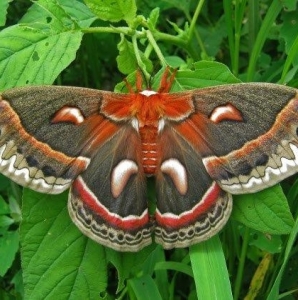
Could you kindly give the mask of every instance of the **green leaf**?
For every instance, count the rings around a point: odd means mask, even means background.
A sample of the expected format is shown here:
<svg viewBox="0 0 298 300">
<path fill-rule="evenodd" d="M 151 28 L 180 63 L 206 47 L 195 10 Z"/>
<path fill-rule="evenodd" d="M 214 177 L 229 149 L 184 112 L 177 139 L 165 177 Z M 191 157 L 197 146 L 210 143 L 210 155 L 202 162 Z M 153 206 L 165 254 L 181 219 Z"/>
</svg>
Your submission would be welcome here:
<svg viewBox="0 0 298 300">
<path fill-rule="evenodd" d="M 121 40 L 118 44 L 119 55 L 116 58 L 119 70 L 124 74 L 129 74 L 134 72 L 138 67 L 138 62 L 137 62 L 132 43 L 128 41 L 127 40 L 124 36 L 121 36 Z M 147 70 L 150 72 L 153 69 L 151 61 L 147 58 L 145 57 L 143 53 L 139 51 L 140 56 L 142 61 L 145 65 Z"/>
<path fill-rule="evenodd" d="M 158 7 L 155 8 L 151 11 L 149 16 L 147 20 L 148 26 L 148 28 L 152 31 L 154 31 L 159 17 L 160 12 L 160 8 Z"/>
<path fill-rule="evenodd" d="M 14 260 L 16 254 L 19 248 L 19 235 L 17 231 L 6 231 L 0 238 L 0 276 L 4 276 L 9 268 L 10 268 Z"/>
<path fill-rule="evenodd" d="M 105 291 L 107 283 L 107 267 L 104 248 L 86 237 L 77 229 L 68 216 L 66 200 L 67 192 L 57 196 L 41 194 L 25 189 L 23 199 L 23 219 L 20 230 L 21 246 L 21 251 L 25 292 L 25 299 L 98 299 L 100 293 Z"/>
<path fill-rule="evenodd" d="M 168 65 L 172 67 L 173 68 L 178 68 L 184 65 L 186 65 L 186 63 L 181 57 L 177 56 L 166 56 L 165 59 Z"/>
<path fill-rule="evenodd" d="M 274 0 L 272 1 L 271 1 L 265 17 L 260 28 L 253 47 L 252 50 L 249 62 L 249 64 L 247 72 L 247 81 L 252 81 L 256 73 L 256 67 L 261 51 L 262 48 L 265 42 L 269 35 L 269 33 L 275 20 L 282 9 L 282 5 L 281 5 L 279 0 Z"/>
<path fill-rule="evenodd" d="M 253 229 L 248 230 L 250 234 L 249 245 L 252 246 L 256 246 L 257 249 L 261 249 L 263 251 L 268 252 L 272 254 L 276 253 L 280 253 L 283 243 L 281 236 L 277 235 L 270 235 L 262 233 Z"/>
<path fill-rule="evenodd" d="M 22 270 L 19 270 L 14 276 L 11 281 L 11 284 L 13 284 L 17 295 L 18 294 L 21 296 L 18 298 L 16 294 L 15 297 L 16 295 L 15 299 L 20 299 L 24 299 L 24 290 L 23 285 Z"/>
<path fill-rule="evenodd" d="M 0 26 L 4 26 L 6 22 L 6 17 L 7 11 L 9 4 L 9 2 L 12 0 L 1 0 L 0 3 Z"/>
<path fill-rule="evenodd" d="M 82 33 L 74 31 L 60 32 L 48 32 L 30 27 L 17 25 L 3 30 L 0 34 L 1 45 L 0 46 L 0 73 L 3 74 L 0 79 L 0 89 L 8 88 L 28 84 L 51 84 L 63 69 L 64 69 L 74 60 L 77 49 L 79 48 L 82 37 Z"/>
<path fill-rule="evenodd" d="M 7 190 L 7 189 L 11 182 L 8 178 L 1 174 L 0 175 L 0 191 L 3 191 Z"/>
<path fill-rule="evenodd" d="M 0 215 L 4 215 L 9 213 L 10 211 L 9 206 L 3 198 L 4 197 L 0 196 Z"/>
<path fill-rule="evenodd" d="M 187 15 L 189 15 L 190 3 L 192 2 L 189 0 L 182 0 L 184 1 L 178 0 L 163 0 L 163 2 L 169 3 L 171 6 L 172 7 L 176 9 L 180 9 L 182 11 Z"/>
<path fill-rule="evenodd" d="M 296 1 L 290 0 L 283 0 L 282 3 L 283 7 L 284 5 L 285 11 L 287 11 L 296 10 L 297 4 L 297 0 Z"/>
<path fill-rule="evenodd" d="M 294 256 L 293 253 L 294 255 L 296 251 L 294 248 L 296 242 L 297 244 L 298 228 L 298 218 L 297 218 L 289 236 L 287 243 L 284 247 L 284 255 L 282 258 L 282 263 L 280 267 L 279 268 L 277 276 L 274 278 L 274 282 L 270 291 L 268 295 L 267 300 L 274 300 L 278 298 L 279 294 L 281 280 L 286 268 L 288 262 L 291 257 L 292 256 L 294 260 L 297 256 L 298 255 Z M 296 269 L 292 269 L 291 272 L 295 272 L 296 274 L 297 270 Z"/>
<path fill-rule="evenodd" d="M 270 234 L 288 234 L 292 229 L 294 222 L 286 199 L 280 186 L 276 185 L 274 187 L 252 194 L 241 195 L 233 196 L 234 200 L 233 218 L 251 228 Z"/>
<path fill-rule="evenodd" d="M 77 24 L 56 1 L 38 0 L 38 5 L 43 8 L 45 13 L 43 19 L 39 19 L 39 22 L 32 25 L 17 25 L 9 27 L 0 33 L 0 72 L 2 75 L 0 79 L 0 90 L 6 88 L 29 84 L 51 84 L 61 72 L 64 69 L 75 59 L 76 52 L 80 45 L 82 37 L 82 33 L 78 30 L 74 30 L 77 26 Z"/>
<path fill-rule="evenodd" d="M 88 27 L 97 19 L 95 15 L 90 11 L 88 7 L 79 1 L 75 0 L 75 1 L 64 0 L 52 1 L 39 0 L 32 5 L 28 10 L 19 23 L 33 23 L 49 24 L 49 20 L 58 22 L 58 29 L 61 25 L 61 21 L 64 27 L 69 26 L 71 27 L 77 25 L 82 28 Z"/>
<path fill-rule="evenodd" d="M 127 23 L 131 23 L 136 16 L 137 7 L 135 1 L 136 0 L 84 0 L 88 7 L 97 15 L 99 19 L 112 22 L 117 22 L 124 19 Z"/>
<path fill-rule="evenodd" d="M 107 260 L 113 264 L 117 270 L 118 276 L 118 282 L 117 293 L 124 288 L 124 283 L 132 274 L 137 272 L 142 266 L 144 262 L 151 254 L 155 250 L 156 245 L 152 244 L 151 245 L 135 253 L 125 252 L 118 252 L 111 249 L 106 249 L 107 256 Z"/>
<path fill-rule="evenodd" d="M 182 70 L 177 72 L 171 91 L 172 92 L 182 91 L 185 90 L 189 90 L 211 86 L 230 83 L 238 83 L 241 81 L 235 77 L 230 71 L 228 67 L 223 64 L 215 62 L 209 61 L 201 61 L 193 64 L 195 70 Z M 161 81 L 161 77 L 164 72 L 164 68 L 154 77 L 153 84 L 153 89 L 157 90 Z"/>
<path fill-rule="evenodd" d="M 298 17 L 297 10 L 293 12 L 283 13 L 282 17 L 283 19 L 283 23 L 280 30 L 280 37 L 284 39 L 286 48 L 286 53 L 289 54 L 289 52 L 292 46 L 297 38 L 297 29 Z M 296 55 L 294 56 L 292 61 L 294 65 L 298 65 L 297 44 L 295 51 Z"/>
<path fill-rule="evenodd" d="M 224 255 L 218 235 L 217 235 L 204 242 L 194 245 L 190 247 L 190 258 L 195 281 L 198 299 L 223 299 L 227 300 L 229 299 L 233 300 L 231 289 L 228 272 Z"/>
<path fill-rule="evenodd" d="M 0 228 L 3 227 L 8 227 L 15 222 L 14 221 L 12 218 L 11 218 L 7 216 L 3 215 L 4 216 L 0 216 Z"/>
<path fill-rule="evenodd" d="M 154 280 L 148 275 L 146 274 L 139 278 L 135 278 L 128 280 L 128 286 L 130 290 L 130 293 L 133 292 L 133 295 L 131 295 L 130 299 L 132 299 L 134 294 L 137 300 L 151 300 L 153 299 L 158 300 L 162 300 L 162 298 L 159 292 Z"/>
<path fill-rule="evenodd" d="M 203 27 L 199 27 L 199 29 L 200 35 L 205 46 L 206 52 L 207 52 L 209 56 L 216 56 L 217 53 L 221 50 L 221 46 L 223 42 L 223 40 L 227 35 L 226 24 L 225 19 L 223 16 L 216 24 L 215 26 Z"/>
</svg>

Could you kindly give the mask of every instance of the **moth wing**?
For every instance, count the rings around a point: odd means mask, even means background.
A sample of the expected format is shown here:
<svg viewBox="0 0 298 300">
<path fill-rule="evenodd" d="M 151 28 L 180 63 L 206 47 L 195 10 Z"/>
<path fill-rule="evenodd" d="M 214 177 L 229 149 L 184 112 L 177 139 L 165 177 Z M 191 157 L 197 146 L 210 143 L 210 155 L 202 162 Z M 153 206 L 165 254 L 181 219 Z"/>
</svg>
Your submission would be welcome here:
<svg viewBox="0 0 298 300">
<path fill-rule="evenodd" d="M 14 89 L 2 93 L 0 104 L 0 171 L 20 184 L 41 192 L 50 193 L 59 193 L 72 186 L 69 198 L 69 212 L 75 224 L 88 236 L 101 243 L 122 251 L 135 251 L 143 247 L 151 242 L 149 219 L 147 210 L 145 176 L 140 163 L 140 141 L 134 129 L 130 126 L 123 126 L 114 121 L 108 119 L 102 112 L 102 107 L 111 99 L 122 103 L 129 100 L 129 95 L 117 94 L 90 89 L 71 87 L 42 86 Z"/>
<path fill-rule="evenodd" d="M 148 214 L 146 179 L 141 162 L 140 154 L 141 154 L 139 135 L 131 126 L 127 125 L 122 127 L 108 142 L 98 145 L 93 154 L 89 167 L 76 179 L 71 187 L 69 198 L 69 211 L 74 223 L 79 227 L 81 231 L 94 240 L 104 245 L 120 251 L 137 251 L 151 243 L 151 233 L 152 229 Z"/>
<path fill-rule="evenodd" d="M 298 171 L 297 129 L 298 125 L 298 98 L 296 89 L 273 84 L 253 84 L 226 85 L 179 93 L 174 93 L 165 98 L 166 104 L 164 126 L 160 133 L 160 159 L 157 175 L 157 185 L 156 240 L 166 248 L 187 246 L 208 238 L 220 230 L 228 218 L 232 205 L 230 193 L 244 193 L 255 192 L 271 186 Z"/>
<path fill-rule="evenodd" d="M 51 193 L 59 193 L 68 188 L 75 177 L 86 169 L 91 160 L 87 153 L 82 153 L 92 129 L 91 116 L 98 114 L 103 94 L 99 91 L 88 89 L 65 87 L 44 86 L 40 87 L 17 88 L 9 90 L 1 94 L 0 109 L 0 127 L 1 131 L 0 138 L 0 171 L 20 184 L 40 192 Z M 52 122 L 59 111 L 69 116 L 73 114 L 73 120 L 62 122 Z"/>
<path fill-rule="evenodd" d="M 298 171 L 297 129 L 298 125 L 298 97 L 296 89 L 274 84 L 254 83 L 250 84 L 227 85 L 197 90 L 185 94 L 185 98 L 193 102 L 193 111 L 185 120 L 172 125 L 175 129 L 187 142 L 193 148 L 201 153 L 204 165 L 209 175 L 225 190 L 233 194 L 255 192 L 273 185 Z"/>
<path fill-rule="evenodd" d="M 218 232 L 226 223 L 230 215 L 232 207 L 232 198 L 230 194 L 222 190 L 219 186 L 207 173 L 202 162 L 202 157 L 200 153 L 188 145 L 187 141 L 170 126 L 166 125 L 161 133 L 159 142 L 160 148 L 160 161 L 156 177 L 157 205 L 155 217 L 156 221 L 155 236 L 155 241 L 167 249 L 175 247 L 186 247 L 210 238 Z"/>
</svg>

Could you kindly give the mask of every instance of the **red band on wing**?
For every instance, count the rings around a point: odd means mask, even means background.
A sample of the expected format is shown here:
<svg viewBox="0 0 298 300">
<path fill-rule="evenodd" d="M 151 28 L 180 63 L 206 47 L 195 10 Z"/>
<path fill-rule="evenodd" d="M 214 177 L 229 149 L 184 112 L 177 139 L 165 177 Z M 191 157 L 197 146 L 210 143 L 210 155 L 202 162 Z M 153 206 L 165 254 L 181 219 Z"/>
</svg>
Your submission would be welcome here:
<svg viewBox="0 0 298 300">
<path fill-rule="evenodd" d="M 215 204 L 219 197 L 221 191 L 222 191 L 220 187 L 217 183 L 213 182 L 211 186 L 207 191 L 200 202 L 189 211 L 187 211 L 179 215 L 175 215 L 171 213 L 162 214 L 157 210 L 155 215 L 157 223 L 161 226 L 164 227 L 178 228 L 185 227 L 186 224 L 194 223 L 200 216 L 209 211 L 211 207 Z"/>
<path fill-rule="evenodd" d="M 147 209 L 139 216 L 135 215 L 130 215 L 125 217 L 121 217 L 121 216 L 109 211 L 106 207 L 102 205 L 98 199 L 86 185 L 82 178 L 83 177 L 79 177 L 72 183 L 72 188 L 78 195 L 78 196 L 87 206 L 104 220 L 112 226 L 125 230 L 134 230 L 145 226 L 149 221 L 149 217 Z"/>
</svg>

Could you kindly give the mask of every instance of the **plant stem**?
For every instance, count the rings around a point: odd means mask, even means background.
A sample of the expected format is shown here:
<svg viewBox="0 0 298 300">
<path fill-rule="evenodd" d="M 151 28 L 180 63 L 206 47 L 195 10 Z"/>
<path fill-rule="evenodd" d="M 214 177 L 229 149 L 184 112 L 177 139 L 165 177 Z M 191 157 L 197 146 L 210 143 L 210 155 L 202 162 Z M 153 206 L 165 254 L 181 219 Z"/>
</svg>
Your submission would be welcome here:
<svg viewBox="0 0 298 300">
<path fill-rule="evenodd" d="M 92 27 L 88 28 L 84 28 L 80 30 L 84 33 L 111 33 L 128 35 L 132 35 L 136 32 L 127 27 Z M 141 33 L 140 31 L 139 33 Z"/>
<path fill-rule="evenodd" d="M 151 32 L 152 31 L 147 30 L 146 33 L 147 33 L 147 37 L 149 41 L 157 55 L 162 65 L 163 66 L 167 66 L 167 63 L 161 51 L 156 42 L 156 41 L 153 36 Z"/>
<path fill-rule="evenodd" d="M 133 35 L 132 38 L 132 42 L 135 55 L 137 62 L 138 65 L 141 70 L 147 81 L 149 81 L 150 77 L 150 75 L 147 71 L 146 69 L 146 65 L 143 62 L 141 58 L 140 53 L 138 48 L 137 39 L 136 35 Z"/>
<path fill-rule="evenodd" d="M 242 247 L 240 257 L 239 264 L 236 277 L 234 291 L 234 299 L 238 299 L 241 287 L 243 275 L 243 273 L 245 262 L 246 255 L 247 251 L 249 235 L 250 231 L 248 227 L 247 226 L 244 233 Z"/>
<path fill-rule="evenodd" d="M 238 76 L 239 71 L 240 43 L 242 24 L 243 18 L 247 1 L 246 0 L 242 1 L 237 0 L 236 2 L 235 11 L 235 26 L 234 24 L 235 32 L 235 36 L 234 43 L 235 41 L 234 50 L 234 56 L 232 57 L 233 61 L 233 72 L 235 76 Z"/>
<path fill-rule="evenodd" d="M 192 42 L 191 41 L 194 34 L 195 35 L 202 52 L 206 57 L 207 55 L 207 53 L 203 43 L 200 36 L 195 27 L 197 22 L 198 17 L 204 3 L 204 0 L 200 0 L 197 6 L 194 14 L 190 23 L 188 38 L 188 44 Z"/>
</svg>

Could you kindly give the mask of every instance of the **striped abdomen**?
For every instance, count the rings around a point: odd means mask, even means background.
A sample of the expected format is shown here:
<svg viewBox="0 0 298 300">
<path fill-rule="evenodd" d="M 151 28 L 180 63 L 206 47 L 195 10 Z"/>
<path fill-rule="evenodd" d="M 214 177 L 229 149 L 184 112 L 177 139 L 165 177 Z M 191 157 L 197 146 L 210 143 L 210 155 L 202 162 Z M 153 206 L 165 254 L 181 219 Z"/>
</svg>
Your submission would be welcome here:
<svg viewBox="0 0 298 300">
<path fill-rule="evenodd" d="M 142 159 L 142 164 L 146 175 L 154 175 L 156 170 L 157 164 L 157 142 L 158 130 L 156 127 L 150 126 L 144 126 L 139 129 L 140 137 L 141 137 Z"/>
</svg>

